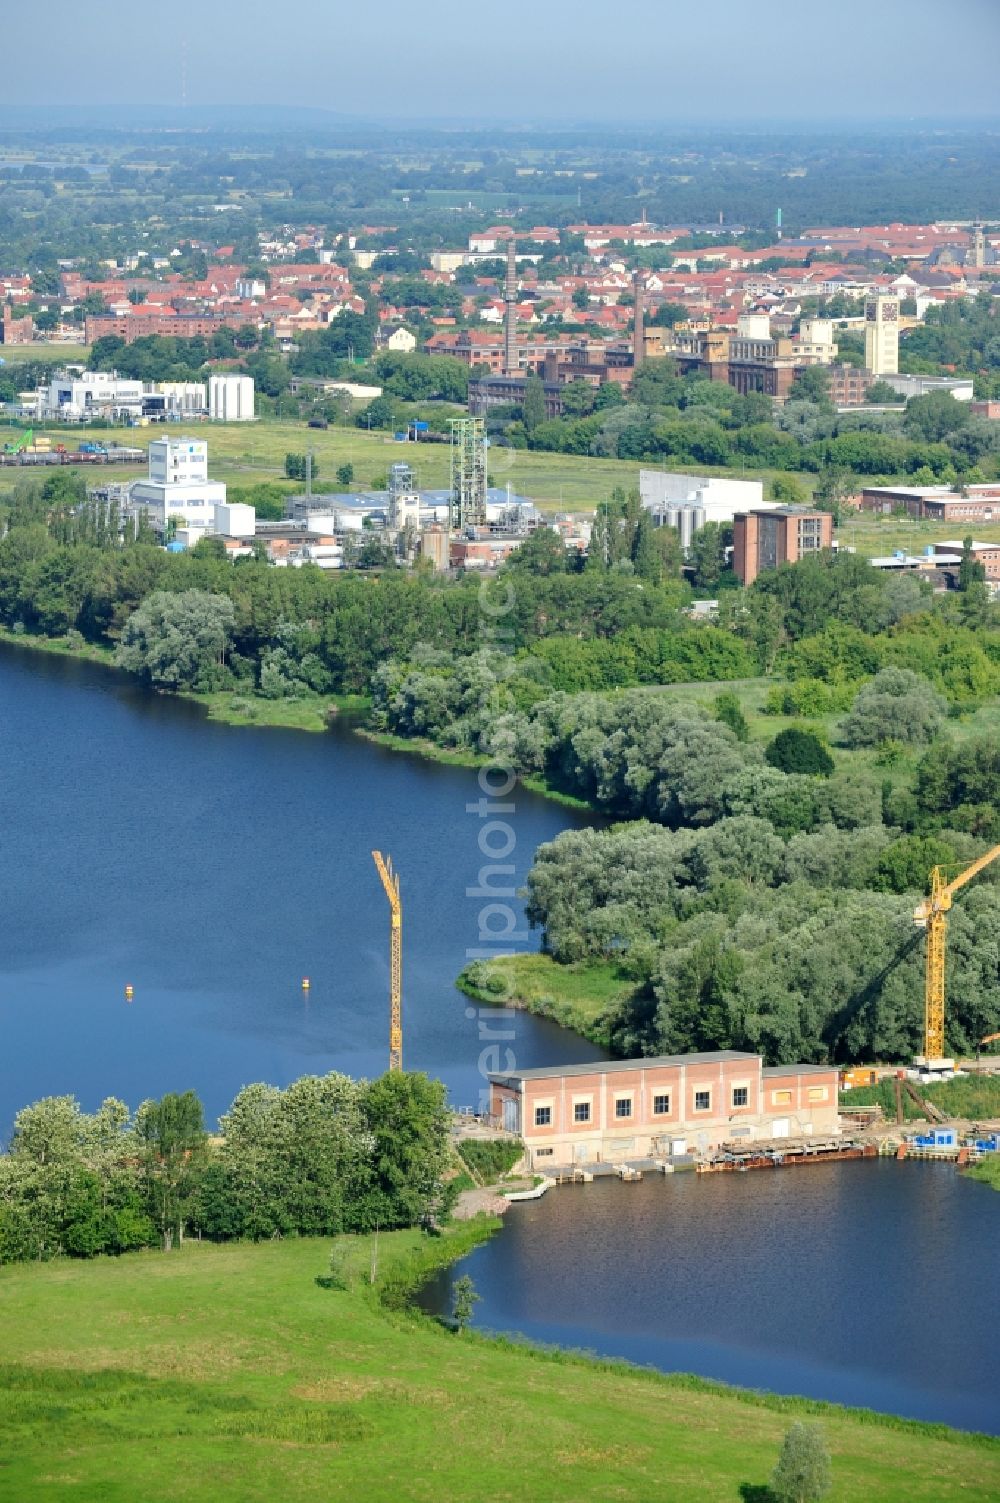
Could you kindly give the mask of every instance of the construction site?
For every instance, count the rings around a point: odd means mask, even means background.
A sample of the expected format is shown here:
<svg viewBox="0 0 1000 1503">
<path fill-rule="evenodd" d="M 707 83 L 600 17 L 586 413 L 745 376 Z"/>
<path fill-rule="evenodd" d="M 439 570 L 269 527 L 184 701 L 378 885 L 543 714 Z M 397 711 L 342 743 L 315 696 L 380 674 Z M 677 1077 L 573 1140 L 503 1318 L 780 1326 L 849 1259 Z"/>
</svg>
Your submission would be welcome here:
<svg viewBox="0 0 1000 1503">
<path fill-rule="evenodd" d="M 552 1185 L 614 1175 L 626 1183 L 640 1180 L 645 1171 L 741 1172 L 891 1156 L 953 1162 L 961 1168 L 1000 1154 L 1000 1055 L 987 1052 L 1000 1043 L 1000 1030 L 982 1037 L 975 1061 L 958 1061 L 945 1055 L 945 975 L 948 914 L 959 891 L 1000 856 L 999 844 L 950 878 L 941 865 L 931 870 L 928 895 L 914 909 L 914 924 L 926 932 L 923 1050 L 911 1064 L 765 1066 L 762 1057 L 735 1050 L 551 1066 L 489 1075 L 489 1109 L 486 1113 L 460 1112 L 455 1117 L 455 1142 L 516 1146 L 501 1209 L 512 1199 L 536 1198 Z M 373 857 L 390 906 L 389 1069 L 402 1069 L 402 905 L 399 876 L 389 859 L 376 850 Z M 951 1110 L 932 1099 L 937 1088 L 960 1087 Z M 485 1207 L 481 1192 L 467 1197 L 469 1214 Z"/>
</svg>

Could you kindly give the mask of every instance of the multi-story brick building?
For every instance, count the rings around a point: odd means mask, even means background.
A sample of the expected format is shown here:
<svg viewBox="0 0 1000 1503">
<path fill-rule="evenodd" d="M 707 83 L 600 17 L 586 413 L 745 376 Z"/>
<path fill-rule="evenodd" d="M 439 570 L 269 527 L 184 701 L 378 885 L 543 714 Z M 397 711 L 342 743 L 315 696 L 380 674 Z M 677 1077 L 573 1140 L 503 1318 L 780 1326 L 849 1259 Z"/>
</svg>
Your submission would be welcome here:
<svg viewBox="0 0 1000 1503">
<path fill-rule="evenodd" d="M 708 1152 L 725 1142 L 745 1143 L 836 1134 L 839 1130 L 837 1068 L 807 1064 L 764 1068 L 760 1055 L 729 1050 L 582 1064 L 491 1074 L 491 1115 L 503 1128 L 522 1137 L 530 1165 L 538 1167 Z"/>
<path fill-rule="evenodd" d="M 810 554 L 833 545 L 833 519 L 832 514 L 803 507 L 775 507 L 768 509 L 737 513 L 734 518 L 734 539 L 733 568 L 743 585 L 751 584 L 762 570 L 778 567 L 782 563 L 793 563 Z"/>
<path fill-rule="evenodd" d="M 210 335 L 225 327 L 236 329 L 256 320 L 243 313 L 178 314 L 171 312 L 153 312 L 135 311 L 130 313 L 88 315 L 85 321 L 85 341 L 90 344 L 100 337 L 117 336 L 129 344 L 140 338 L 157 335 L 179 338 Z"/>
</svg>

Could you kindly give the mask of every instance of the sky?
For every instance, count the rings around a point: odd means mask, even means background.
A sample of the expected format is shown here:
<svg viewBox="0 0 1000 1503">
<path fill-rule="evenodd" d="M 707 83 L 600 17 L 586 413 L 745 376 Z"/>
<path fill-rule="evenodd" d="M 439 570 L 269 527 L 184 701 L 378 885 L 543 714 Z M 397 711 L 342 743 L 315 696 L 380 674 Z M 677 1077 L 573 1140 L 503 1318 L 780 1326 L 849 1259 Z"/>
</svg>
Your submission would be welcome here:
<svg viewBox="0 0 1000 1503">
<path fill-rule="evenodd" d="M 170 5 L 82 6 L 75 0 L 49 0 L 45 8 L 46 45 L 40 53 L 38 12 L 5 0 L 2 47 L 8 56 L 31 64 L 4 69 L 3 105 L 179 105 L 184 74 L 188 110 L 211 106 L 311 106 L 366 119 L 637 121 L 703 125 L 717 121 L 968 119 L 1000 118 L 1000 0 L 718 0 L 548 0 L 510 0 L 478 7 L 472 0 L 287 0 L 171 0 Z"/>
</svg>

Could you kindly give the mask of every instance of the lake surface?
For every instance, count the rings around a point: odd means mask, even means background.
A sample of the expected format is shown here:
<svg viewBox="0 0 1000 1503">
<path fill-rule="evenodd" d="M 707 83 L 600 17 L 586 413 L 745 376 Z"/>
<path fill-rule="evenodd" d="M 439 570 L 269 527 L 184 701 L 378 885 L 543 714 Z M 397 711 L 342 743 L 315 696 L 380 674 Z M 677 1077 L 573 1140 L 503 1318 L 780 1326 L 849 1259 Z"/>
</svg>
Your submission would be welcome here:
<svg viewBox="0 0 1000 1503">
<path fill-rule="evenodd" d="M 381 1074 L 388 1064 L 388 906 L 370 851 L 390 852 L 401 874 L 404 909 L 404 1063 L 444 1079 L 456 1105 L 477 1105 L 482 1083 L 480 1017 L 453 985 L 468 948 L 477 946 L 481 898 L 466 896 L 485 860 L 477 845 L 483 821 L 465 807 L 481 797 L 475 773 L 385 751 L 342 729 L 324 734 L 213 725 L 196 705 L 142 692 L 120 676 L 93 665 L 6 646 L 0 648 L 0 987 L 0 1138 L 19 1106 L 47 1094 L 74 1093 L 89 1110 L 110 1093 L 129 1101 L 191 1087 L 201 1095 L 212 1123 L 243 1084 L 260 1079 L 282 1085 L 305 1073 Z M 596 1049 L 553 1025 L 520 1012 L 500 1027 L 518 1065 L 596 1058 Z M 578 816 L 519 788 L 513 793 L 516 883 L 522 884 L 538 844 L 579 821 Z M 535 934 L 514 948 L 538 946 Z"/>
<path fill-rule="evenodd" d="M 468 1272 L 482 1298 L 474 1317 L 477 1326 L 750 1387 L 792 1393 L 1000 1434 L 1000 1194 L 961 1177 L 951 1165 L 881 1160 L 725 1175 L 648 1175 L 637 1185 L 608 1180 L 550 1190 L 541 1200 L 511 1206 L 502 1233 L 427 1286 L 422 1303 L 436 1313 L 449 1312 L 452 1281 Z"/>
<path fill-rule="evenodd" d="M 171 1090 L 197 1089 L 212 1122 L 247 1081 L 287 1082 L 306 1072 L 382 1073 L 388 1054 L 388 907 L 369 852 L 390 851 L 401 873 L 404 904 L 404 1062 L 443 1078 L 456 1105 L 477 1104 L 492 1033 L 523 1067 L 597 1057 L 596 1049 L 544 1020 L 471 1008 L 452 982 L 479 937 L 480 818 L 465 807 L 481 798 L 476 774 L 385 751 L 353 735 L 346 724 L 326 735 L 213 726 L 195 705 L 147 694 L 101 667 L 0 646 L 0 1137 L 19 1106 L 48 1094 L 74 1093 L 89 1110 L 111 1093 L 132 1103 Z M 1000 1432 L 999 1195 L 939 1165 L 844 1163 L 778 1173 L 657 1178 L 562 1188 L 509 1212 L 504 1233 L 465 1262 L 483 1296 L 478 1324 L 731 1381 Z M 582 819 L 519 788 L 513 793 L 516 883 L 523 882 L 537 845 Z M 448 1309 L 452 1274 L 442 1274 L 425 1295 L 432 1308 Z"/>
</svg>

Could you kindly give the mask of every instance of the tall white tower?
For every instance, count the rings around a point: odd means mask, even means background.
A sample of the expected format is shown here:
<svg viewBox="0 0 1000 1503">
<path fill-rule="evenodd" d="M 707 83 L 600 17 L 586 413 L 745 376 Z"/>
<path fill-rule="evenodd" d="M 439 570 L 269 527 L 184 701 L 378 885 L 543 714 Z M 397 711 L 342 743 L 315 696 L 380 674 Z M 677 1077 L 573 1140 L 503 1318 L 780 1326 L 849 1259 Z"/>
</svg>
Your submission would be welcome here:
<svg viewBox="0 0 1000 1503">
<path fill-rule="evenodd" d="M 878 292 L 866 301 L 865 316 L 865 367 L 877 376 L 898 374 L 899 302 L 897 296 Z"/>
</svg>

